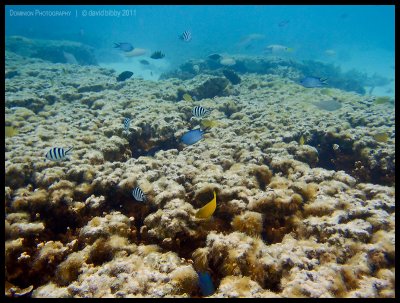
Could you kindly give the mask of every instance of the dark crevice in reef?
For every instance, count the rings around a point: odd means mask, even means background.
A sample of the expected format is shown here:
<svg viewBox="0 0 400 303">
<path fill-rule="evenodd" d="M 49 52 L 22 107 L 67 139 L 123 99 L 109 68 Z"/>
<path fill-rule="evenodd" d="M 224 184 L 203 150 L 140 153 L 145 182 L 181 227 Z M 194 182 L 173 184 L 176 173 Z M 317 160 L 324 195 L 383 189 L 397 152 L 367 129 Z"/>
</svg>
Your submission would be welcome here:
<svg viewBox="0 0 400 303">
<path fill-rule="evenodd" d="M 144 138 L 140 137 L 135 137 L 131 138 L 129 142 L 131 152 L 133 158 L 137 158 L 141 156 L 145 156 L 152 157 L 158 152 L 162 150 L 176 149 L 180 150 L 182 148 L 178 140 L 174 137 L 168 138 L 163 140 L 159 140 L 153 144 L 149 144 L 149 140 Z"/>
<path fill-rule="evenodd" d="M 350 173 L 356 159 L 354 159 L 353 142 L 349 141 L 345 141 L 338 138 L 329 137 L 322 135 L 314 134 L 308 144 L 317 148 L 319 161 L 317 166 L 330 170 L 343 170 Z M 333 147 L 335 144 L 339 145 L 340 152 L 336 152 Z"/>
<path fill-rule="evenodd" d="M 314 134 L 308 142 L 307 144 L 315 147 L 318 152 L 318 161 L 317 166 L 328 170 L 333 170 L 337 171 L 342 170 L 353 177 L 359 182 L 363 182 L 389 186 L 393 186 L 394 180 L 393 174 L 389 174 L 389 170 L 395 170 L 389 168 L 384 171 L 378 166 L 375 168 L 370 168 L 368 160 L 363 157 L 360 150 L 355 150 L 353 144 L 355 143 L 351 140 L 347 140 L 329 135 L 330 134 Z M 338 149 L 334 149 L 334 144 L 338 144 Z"/>
</svg>

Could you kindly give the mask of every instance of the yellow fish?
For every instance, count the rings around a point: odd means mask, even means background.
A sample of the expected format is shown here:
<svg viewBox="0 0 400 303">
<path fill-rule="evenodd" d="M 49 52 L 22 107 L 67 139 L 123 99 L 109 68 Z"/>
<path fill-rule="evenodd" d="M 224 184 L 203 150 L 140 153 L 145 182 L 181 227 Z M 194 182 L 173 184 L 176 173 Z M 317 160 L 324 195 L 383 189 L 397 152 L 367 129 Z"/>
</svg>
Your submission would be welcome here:
<svg viewBox="0 0 400 303">
<path fill-rule="evenodd" d="M 183 98 L 184 100 L 189 102 L 193 102 L 193 100 L 191 96 L 189 94 L 185 93 L 183 96 Z"/>
<path fill-rule="evenodd" d="M 18 130 L 16 129 L 12 126 L 5 126 L 5 137 L 12 137 L 18 134 Z"/>
<path fill-rule="evenodd" d="M 374 102 L 374 104 L 385 104 L 391 102 L 391 98 L 387 96 L 379 96 L 381 97 L 377 97 Z"/>
<path fill-rule="evenodd" d="M 305 141 L 305 139 L 303 135 L 302 135 L 299 140 L 299 145 L 304 145 Z"/>
<path fill-rule="evenodd" d="M 213 195 L 214 193 L 214 198 L 208 203 L 198 210 L 196 214 L 195 215 L 196 218 L 209 218 L 214 212 L 216 208 L 216 194 L 214 190 Z"/>
<path fill-rule="evenodd" d="M 324 88 L 325 89 L 321 89 L 320 92 L 320 93 L 325 95 L 332 96 L 333 94 L 333 93 L 330 89 Z"/>
<path fill-rule="evenodd" d="M 219 122 L 216 120 L 212 120 L 204 119 L 206 120 L 202 120 L 200 123 L 203 129 L 204 128 L 211 128 L 215 127 L 219 125 Z"/>
<path fill-rule="evenodd" d="M 377 133 L 373 135 L 373 137 L 376 141 L 384 143 L 388 141 L 389 137 L 390 136 L 386 133 L 382 132 L 383 133 Z"/>
</svg>

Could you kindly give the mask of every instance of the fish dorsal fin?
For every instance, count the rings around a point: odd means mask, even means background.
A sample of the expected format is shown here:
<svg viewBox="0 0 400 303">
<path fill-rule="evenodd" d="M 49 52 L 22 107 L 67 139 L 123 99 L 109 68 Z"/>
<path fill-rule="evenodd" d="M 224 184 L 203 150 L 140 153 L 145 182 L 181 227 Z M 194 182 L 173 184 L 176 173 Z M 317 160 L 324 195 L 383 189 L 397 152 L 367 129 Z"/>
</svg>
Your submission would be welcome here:
<svg viewBox="0 0 400 303">
<path fill-rule="evenodd" d="M 216 208 L 216 192 L 214 191 L 213 193 L 214 197 L 211 201 L 198 210 L 195 215 L 196 218 L 205 219 L 210 217 L 214 212 Z"/>
</svg>

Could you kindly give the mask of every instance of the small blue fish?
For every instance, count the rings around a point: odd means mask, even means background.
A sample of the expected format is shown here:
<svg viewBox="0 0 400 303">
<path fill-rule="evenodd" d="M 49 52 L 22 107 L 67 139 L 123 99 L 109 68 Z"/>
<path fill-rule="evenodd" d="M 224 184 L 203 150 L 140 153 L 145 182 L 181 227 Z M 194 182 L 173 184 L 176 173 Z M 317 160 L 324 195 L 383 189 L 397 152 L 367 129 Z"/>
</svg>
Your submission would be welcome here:
<svg viewBox="0 0 400 303">
<path fill-rule="evenodd" d="M 208 272 L 198 272 L 199 281 L 199 285 L 203 296 L 208 296 L 214 293 L 215 289 L 210 275 Z"/>
<path fill-rule="evenodd" d="M 118 43 L 114 43 L 114 48 L 118 48 L 123 51 L 125 52 L 129 52 L 133 50 L 134 48 L 130 43 L 122 42 Z"/>
<path fill-rule="evenodd" d="M 45 158 L 49 160 L 56 161 L 61 161 L 65 159 L 66 159 L 67 153 L 74 147 L 70 147 L 70 148 L 66 150 L 63 148 L 57 147 L 53 147 L 46 153 Z"/>
<path fill-rule="evenodd" d="M 191 32 L 187 31 L 185 31 L 180 35 L 178 37 L 179 39 L 185 42 L 190 42 L 192 38 L 192 36 Z"/>
<path fill-rule="evenodd" d="M 328 80 L 325 78 L 307 77 L 306 77 L 300 81 L 300 84 L 307 88 L 323 87 L 323 85 L 327 85 L 326 81 Z"/>
<path fill-rule="evenodd" d="M 146 197 L 142 190 L 138 187 L 135 187 L 132 192 L 132 194 L 135 199 L 136 200 L 140 202 L 146 202 Z"/>
<path fill-rule="evenodd" d="M 198 129 L 194 129 L 187 132 L 182 136 L 181 141 L 183 143 L 187 145 L 191 145 L 199 141 L 203 138 L 203 134 L 205 133 L 205 130 Z"/>
<path fill-rule="evenodd" d="M 124 118 L 124 123 L 123 121 L 124 126 L 124 130 L 125 132 L 129 133 L 129 131 L 131 120 L 130 118 Z"/>
</svg>

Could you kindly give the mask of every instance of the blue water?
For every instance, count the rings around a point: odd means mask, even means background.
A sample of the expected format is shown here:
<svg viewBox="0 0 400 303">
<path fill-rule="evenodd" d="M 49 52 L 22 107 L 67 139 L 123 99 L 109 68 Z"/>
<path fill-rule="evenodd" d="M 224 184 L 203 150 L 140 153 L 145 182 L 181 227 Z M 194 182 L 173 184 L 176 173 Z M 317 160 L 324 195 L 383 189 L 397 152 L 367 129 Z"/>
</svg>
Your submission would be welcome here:
<svg viewBox="0 0 400 303">
<path fill-rule="evenodd" d="M 166 54 L 165 61 L 158 63 L 161 72 L 176 67 L 187 59 L 200 58 L 214 52 L 237 54 L 262 55 L 264 46 L 272 44 L 279 44 L 295 49 L 290 55 L 294 60 L 315 59 L 340 65 L 343 70 L 354 68 L 369 74 L 377 73 L 385 77 L 394 78 L 394 6 L 382 5 L 343 6 L 339 5 L 257 5 L 245 6 L 241 5 L 217 6 L 204 5 L 180 6 L 173 5 L 143 6 L 134 5 L 102 6 L 42 6 L 22 5 L 20 6 L 6 6 L 5 32 L 6 36 L 19 35 L 30 38 L 51 39 L 61 39 L 79 41 L 96 47 L 98 63 L 114 64 L 117 69 L 123 70 L 126 65 L 137 67 L 137 58 L 123 58 L 119 52 L 112 48 L 114 42 L 130 42 L 135 47 L 150 49 L 151 51 L 160 50 Z M 264 40 L 255 40 L 248 48 L 237 46 L 243 37 L 254 33 L 265 35 Z M 193 38 L 190 43 L 181 42 L 177 36 L 186 30 L 191 31 Z M 41 16 L 41 11 L 66 11 L 70 16 Z M 16 16 L 16 11 L 32 11 L 34 16 Z M 119 15 L 105 16 L 111 12 L 118 12 Z M 96 13 L 103 16 L 92 16 Z"/>
</svg>

